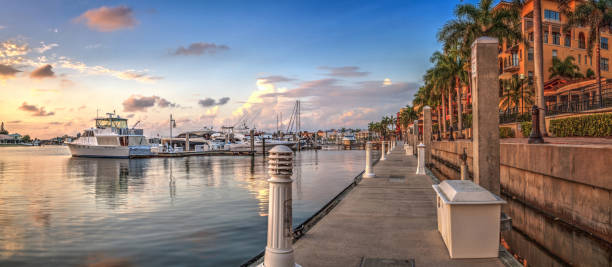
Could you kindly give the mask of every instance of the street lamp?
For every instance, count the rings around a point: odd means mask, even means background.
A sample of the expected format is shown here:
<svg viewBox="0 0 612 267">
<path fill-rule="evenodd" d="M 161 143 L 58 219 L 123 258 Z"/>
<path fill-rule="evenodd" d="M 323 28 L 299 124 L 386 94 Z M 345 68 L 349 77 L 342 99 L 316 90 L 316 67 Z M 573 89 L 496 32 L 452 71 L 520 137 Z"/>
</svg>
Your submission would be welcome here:
<svg viewBox="0 0 612 267">
<path fill-rule="evenodd" d="M 524 95 L 523 90 L 525 77 L 524 73 L 520 73 L 522 74 L 519 74 L 519 78 L 521 83 L 521 93 L 520 98 L 519 100 L 521 105 L 520 106 L 521 110 L 519 111 L 522 113 L 524 106 Z"/>
</svg>

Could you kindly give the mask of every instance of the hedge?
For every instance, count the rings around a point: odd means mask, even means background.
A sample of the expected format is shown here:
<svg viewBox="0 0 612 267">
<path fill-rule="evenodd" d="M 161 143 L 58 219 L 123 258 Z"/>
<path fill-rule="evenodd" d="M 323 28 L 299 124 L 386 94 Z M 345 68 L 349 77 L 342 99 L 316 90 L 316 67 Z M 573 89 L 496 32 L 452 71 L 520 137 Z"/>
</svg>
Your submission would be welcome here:
<svg viewBox="0 0 612 267">
<path fill-rule="evenodd" d="M 511 138 L 515 137 L 514 133 L 510 127 L 501 127 L 500 126 L 499 131 L 500 138 Z"/>
<path fill-rule="evenodd" d="M 530 122 L 521 122 L 521 132 L 524 138 L 525 137 L 529 137 L 530 133 L 531 133 L 532 123 Z"/>
<path fill-rule="evenodd" d="M 587 137 L 607 137 L 612 136 L 612 113 L 608 113 L 604 114 L 589 115 L 578 117 L 572 117 L 568 118 L 551 120 L 549 132 L 558 137 L 568 137 L 572 136 Z"/>
</svg>

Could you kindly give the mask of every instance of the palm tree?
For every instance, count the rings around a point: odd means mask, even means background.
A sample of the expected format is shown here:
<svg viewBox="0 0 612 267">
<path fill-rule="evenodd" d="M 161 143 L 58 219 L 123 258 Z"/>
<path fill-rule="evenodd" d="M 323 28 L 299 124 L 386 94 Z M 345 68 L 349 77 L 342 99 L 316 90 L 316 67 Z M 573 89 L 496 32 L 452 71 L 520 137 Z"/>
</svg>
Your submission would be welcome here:
<svg viewBox="0 0 612 267">
<path fill-rule="evenodd" d="M 534 41 L 534 73 L 535 77 L 537 105 L 541 108 L 545 108 L 544 89 L 543 64 L 543 50 L 542 27 L 542 19 L 541 0 L 534 0 L 533 17 Z M 544 111 L 539 113 L 540 131 L 543 136 L 547 136 L 545 121 L 545 115 Z"/>
<path fill-rule="evenodd" d="M 455 86 L 457 93 L 458 127 L 460 131 L 462 126 L 461 82 L 468 85 L 468 88 L 471 92 L 471 45 L 478 37 L 488 36 L 500 39 L 500 43 L 504 40 L 510 42 L 523 40 L 522 33 L 520 26 L 520 13 L 518 9 L 514 8 L 506 9 L 505 8 L 493 10 L 493 0 L 480 0 L 477 6 L 470 4 L 461 4 L 456 6 L 455 11 L 456 18 L 446 23 L 438 33 L 438 40 L 444 43 L 445 52 L 456 48 L 456 56 L 463 61 L 457 63 L 462 65 L 463 70 L 462 74 L 455 77 Z M 442 125 L 445 129 L 445 118 Z M 451 113 L 451 125 L 452 123 L 452 111 Z"/>
<path fill-rule="evenodd" d="M 602 30 L 610 29 L 610 25 L 612 25 L 612 4 L 610 0 L 588 0 L 582 2 L 576 6 L 574 12 L 564 12 L 568 18 L 567 26 L 572 27 L 581 26 L 589 28 L 588 49 L 589 56 L 592 56 L 593 52 L 593 45 L 595 45 L 596 65 L 597 92 L 599 100 L 600 106 L 603 107 L 602 91 L 601 84 L 601 65 L 600 61 L 601 55 L 601 41 L 600 39 Z"/>
<path fill-rule="evenodd" d="M 568 56 L 562 61 L 555 57 L 553 59 L 553 65 L 549 68 L 549 72 L 551 72 L 549 79 L 559 76 L 560 77 L 564 77 L 573 79 L 577 78 L 581 78 L 585 77 L 579 72 L 579 67 L 573 63 L 575 58 L 572 56 Z"/>
<path fill-rule="evenodd" d="M 418 116 L 412 106 L 408 105 L 406 107 L 402 109 L 399 115 L 399 120 L 401 125 L 405 128 L 407 128 L 407 125 L 411 123 L 413 121 L 418 118 Z"/>
<path fill-rule="evenodd" d="M 507 113 L 511 108 L 518 108 L 521 103 L 523 106 L 520 111 L 522 113 L 525 104 L 530 105 L 534 103 L 531 98 L 533 94 L 531 86 L 529 86 L 527 80 L 519 78 L 519 76 L 515 74 L 509 79 L 501 80 L 503 95 L 500 101 L 500 108 L 505 109 Z"/>
</svg>

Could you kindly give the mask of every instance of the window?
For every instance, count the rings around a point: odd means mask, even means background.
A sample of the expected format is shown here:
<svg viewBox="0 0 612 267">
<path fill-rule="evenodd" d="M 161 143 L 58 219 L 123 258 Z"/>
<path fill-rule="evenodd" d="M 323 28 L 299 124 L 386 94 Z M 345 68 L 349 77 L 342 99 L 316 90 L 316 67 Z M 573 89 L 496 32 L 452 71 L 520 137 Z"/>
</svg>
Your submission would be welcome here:
<svg viewBox="0 0 612 267">
<path fill-rule="evenodd" d="M 528 50 L 528 54 L 527 57 L 529 61 L 533 61 L 534 56 L 534 52 L 533 48 L 530 47 Z"/>
<path fill-rule="evenodd" d="M 551 20 L 560 21 L 560 16 L 559 12 L 554 11 L 550 10 L 545 10 L 545 19 Z"/>
<path fill-rule="evenodd" d="M 549 32 L 547 31 L 545 31 L 543 37 L 543 43 L 548 43 L 548 38 Z"/>
<path fill-rule="evenodd" d="M 533 32 L 530 32 L 528 35 L 529 42 L 530 41 L 534 41 L 534 36 Z"/>
<path fill-rule="evenodd" d="M 585 49 L 586 47 L 586 40 L 584 34 L 585 33 L 579 33 L 579 35 L 578 44 L 580 49 Z"/>
<path fill-rule="evenodd" d="M 608 47 L 608 39 L 604 37 L 601 37 L 601 47 L 602 49 L 606 49 L 607 51 Z"/>
<path fill-rule="evenodd" d="M 533 82 L 534 75 L 532 71 L 528 71 L 528 83 L 530 84 L 534 83 Z"/>
<path fill-rule="evenodd" d="M 552 50 L 552 56 L 553 58 L 557 58 L 557 50 Z"/>
<path fill-rule="evenodd" d="M 512 66 L 518 66 L 519 64 L 519 60 L 518 55 L 517 53 L 513 53 L 512 56 Z"/>
<path fill-rule="evenodd" d="M 592 56 L 590 56 L 589 59 L 590 64 L 592 67 Z"/>
<path fill-rule="evenodd" d="M 601 70 L 606 71 L 610 70 L 609 69 L 609 63 L 607 58 L 601 58 Z"/>
<path fill-rule="evenodd" d="M 565 34 L 565 38 L 564 45 L 567 47 L 571 47 L 571 35 L 572 34 L 569 33 Z"/>
<path fill-rule="evenodd" d="M 556 45 L 560 45 L 560 33 L 558 32 L 553 32 L 552 35 L 552 43 Z"/>
<path fill-rule="evenodd" d="M 581 64 L 581 54 L 579 54 L 578 57 L 578 64 Z"/>
</svg>

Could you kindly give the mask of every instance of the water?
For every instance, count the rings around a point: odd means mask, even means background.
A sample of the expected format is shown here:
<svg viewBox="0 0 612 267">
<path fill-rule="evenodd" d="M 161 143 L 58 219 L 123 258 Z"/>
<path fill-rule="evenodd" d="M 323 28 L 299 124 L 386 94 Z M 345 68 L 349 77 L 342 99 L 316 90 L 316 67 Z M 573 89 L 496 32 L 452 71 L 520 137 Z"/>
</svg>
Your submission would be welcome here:
<svg viewBox="0 0 612 267">
<path fill-rule="evenodd" d="M 267 225 L 268 187 L 265 162 L 262 157 L 200 157 L 133 159 L 99 159 L 71 158 L 66 147 L 49 146 L 45 147 L 0 147 L 0 266 L 81 266 L 94 265 L 111 266 L 115 265 L 140 266 L 237 266 L 265 249 Z M 365 152 L 361 151 L 303 151 L 296 154 L 293 189 L 294 225 L 298 225 L 313 214 L 351 182 L 363 168 Z"/>
</svg>

